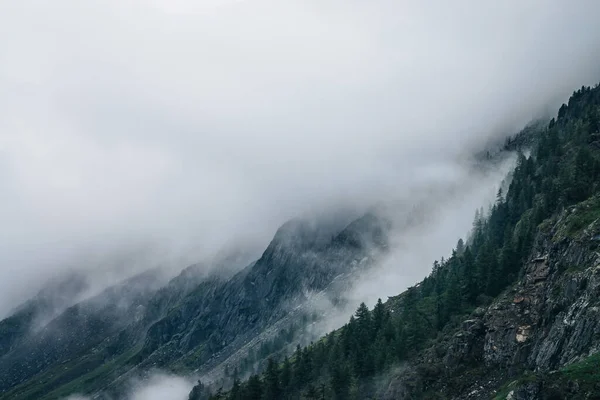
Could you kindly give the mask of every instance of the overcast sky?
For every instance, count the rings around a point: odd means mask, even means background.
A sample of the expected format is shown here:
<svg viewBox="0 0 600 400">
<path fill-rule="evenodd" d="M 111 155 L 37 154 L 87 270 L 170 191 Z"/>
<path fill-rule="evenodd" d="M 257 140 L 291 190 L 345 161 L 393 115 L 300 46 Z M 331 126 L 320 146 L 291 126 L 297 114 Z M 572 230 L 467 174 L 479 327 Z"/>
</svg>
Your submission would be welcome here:
<svg viewBox="0 0 600 400">
<path fill-rule="evenodd" d="M 345 204 L 357 207 L 453 179 L 465 179 L 459 171 L 464 154 L 493 138 L 510 134 L 541 113 L 555 111 L 575 88 L 600 81 L 600 2 L 593 0 L 468 1 L 330 0 L 53 0 L 6 0 L 0 2 L 0 258 L 0 316 L 54 272 L 65 267 L 94 268 L 112 255 L 150 249 L 166 256 L 207 253 L 238 237 L 251 237 L 263 244 L 283 221 L 306 211 Z"/>
</svg>

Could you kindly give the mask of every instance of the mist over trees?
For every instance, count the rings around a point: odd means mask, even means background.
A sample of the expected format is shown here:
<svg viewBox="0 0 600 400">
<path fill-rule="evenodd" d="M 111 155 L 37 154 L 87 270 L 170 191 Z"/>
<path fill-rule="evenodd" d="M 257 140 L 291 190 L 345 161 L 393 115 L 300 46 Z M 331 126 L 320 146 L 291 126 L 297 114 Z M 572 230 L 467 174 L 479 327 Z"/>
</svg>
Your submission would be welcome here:
<svg viewBox="0 0 600 400">
<path fill-rule="evenodd" d="M 455 333 L 497 303 L 526 279 L 535 238 L 564 222 L 556 236 L 564 242 L 598 216 L 600 123 L 598 87 L 587 87 L 600 77 L 599 1 L 595 0 L 419 1 L 226 0 L 21 0 L 0 4 L 0 222 L 5 233 L 0 241 L 0 399 L 52 400 L 76 393 L 97 398 L 141 400 L 170 398 L 211 399 L 360 399 L 376 396 L 386 380 L 410 364 L 422 379 L 427 400 L 436 381 L 448 385 L 439 355 Z M 385 241 L 366 244 L 338 231 L 375 208 L 392 221 Z M 326 234 L 303 228 L 279 243 L 276 232 L 296 217 L 323 225 L 341 225 Z M 487 323 L 474 337 L 481 343 L 503 329 Z M 578 320 L 589 333 L 599 319 L 591 313 Z M 580 254 L 595 256 L 597 232 Z M 527 327 L 536 310 L 510 326 Z M 510 168 L 512 172 L 497 191 L 492 188 Z M 556 268 L 572 270 L 572 259 Z M 536 121 L 509 139 L 532 119 Z M 359 224 L 357 234 L 370 226 Z"/>
<path fill-rule="evenodd" d="M 374 396 L 377 390 L 377 377 L 415 356 L 449 325 L 453 326 L 478 307 L 486 305 L 505 288 L 517 279 L 528 259 L 535 233 L 560 210 L 596 195 L 600 192 L 600 85 L 578 89 L 547 126 L 525 130 L 506 142 L 506 151 L 518 151 L 518 160 L 506 192 L 499 190 L 494 204 L 487 210 L 476 210 L 472 230 L 467 241 L 459 240 L 450 257 L 434 262 L 430 275 L 398 296 L 389 298 L 384 304 L 380 299 L 371 311 L 363 302 L 346 325 L 305 348 L 298 346 L 292 356 L 279 362 L 270 359 L 266 370 L 242 383 L 235 376 L 232 391 L 210 394 L 207 388 L 202 395 L 196 388 L 190 395 L 190 400 L 219 399 L 235 400 L 256 399 L 362 399 Z M 441 367 L 433 364 L 431 373 L 436 374 L 435 369 Z"/>
<path fill-rule="evenodd" d="M 0 182 L 3 198 L 0 218 L 9 233 L 1 245 L 2 273 L 11 278 L 0 280 L 0 317 L 36 294 L 47 280 L 72 268 L 90 275 L 96 284 L 102 279 L 91 271 L 112 272 L 98 291 L 153 266 L 163 266 L 175 276 L 183 266 L 210 258 L 224 246 L 249 242 L 258 253 L 282 223 L 307 211 L 338 209 L 341 205 L 363 208 L 392 195 L 404 196 L 419 188 L 436 186 L 462 172 L 459 160 L 489 140 L 500 139 L 547 111 L 554 112 L 574 87 L 595 82 L 599 70 L 600 36 L 596 34 L 599 2 L 546 0 L 487 2 L 460 0 L 461 7 L 447 1 L 421 2 L 360 1 L 192 0 L 125 1 L 121 0 L 58 0 L 51 2 L 18 1 L 1 8 L 0 79 Z"/>
</svg>

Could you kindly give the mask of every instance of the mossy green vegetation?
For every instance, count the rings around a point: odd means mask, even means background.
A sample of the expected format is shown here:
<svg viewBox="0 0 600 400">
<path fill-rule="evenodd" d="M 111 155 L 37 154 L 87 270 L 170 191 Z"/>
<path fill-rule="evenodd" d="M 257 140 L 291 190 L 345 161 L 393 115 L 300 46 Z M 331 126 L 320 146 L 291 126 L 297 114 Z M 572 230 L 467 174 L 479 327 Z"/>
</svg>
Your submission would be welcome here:
<svg viewBox="0 0 600 400">
<path fill-rule="evenodd" d="M 598 353 L 571 364 L 559 370 L 546 374 L 540 374 L 528 373 L 503 385 L 498 391 L 493 400 L 505 400 L 512 391 L 517 391 L 524 386 L 528 384 L 536 384 L 540 398 L 555 399 L 600 399 L 600 353 Z"/>
<path fill-rule="evenodd" d="M 600 197 L 596 196 L 577 205 L 567 217 L 565 223 L 565 230 L 567 234 L 573 237 L 578 236 L 591 224 L 600 219 Z"/>
<path fill-rule="evenodd" d="M 571 364 L 560 370 L 560 375 L 563 380 L 577 381 L 580 385 L 593 386 L 600 384 L 600 352 L 586 358 L 581 361 Z"/>
</svg>

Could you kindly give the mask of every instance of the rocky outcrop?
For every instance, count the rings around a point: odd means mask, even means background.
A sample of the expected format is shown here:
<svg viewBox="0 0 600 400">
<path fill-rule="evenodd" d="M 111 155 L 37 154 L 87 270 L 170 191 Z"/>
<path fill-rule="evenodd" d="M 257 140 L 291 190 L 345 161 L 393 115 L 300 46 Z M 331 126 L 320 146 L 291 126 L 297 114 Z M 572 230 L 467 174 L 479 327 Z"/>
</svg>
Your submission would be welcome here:
<svg viewBox="0 0 600 400">
<path fill-rule="evenodd" d="M 489 399 L 495 397 L 528 400 L 548 398 L 552 373 L 600 352 L 600 239 L 600 219 L 593 219 L 584 226 L 574 230 L 571 223 L 577 216 L 578 208 L 572 207 L 561 214 L 559 218 L 542 224 L 531 253 L 530 261 L 523 266 L 520 278 L 486 307 L 477 309 L 456 331 L 446 333 L 441 356 L 433 348 L 424 352 L 412 365 L 416 371 L 424 365 L 445 365 L 444 373 L 429 381 L 425 378 L 423 385 L 432 384 L 436 393 L 444 393 L 444 398 L 467 399 Z M 413 377 L 396 377 L 387 393 L 394 393 L 397 387 L 406 388 L 406 381 L 413 382 L 418 378 Z M 518 380 L 524 373 L 540 377 L 535 382 Z M 512 381 L 512 389 L 504 393 L 499 391 L 501 386 Z M 419 391 L 415 389 L 411 395 L 397 398 L 419 398 Z"/>
<path fill-rule="evenodd" d="M 282 226 L 259 260 L 226 281 L 213 280 L 202 283 L 191 296 L 187 297 L 177 309 L 152 325 L 149 330 L 142 351 L 147 358 L 144 362 L 154 365 L 164 365 L 180 358 L 187 358 L 198 368 L 219 352 L 227 348 L 232 350 L 246 343 L 272 325 L 281 320 L 310 300 L 309 293 L 318 293 L 329 287 L 336 277 L 350 272 L 354 267 L 366 268 L 378 254 L 385 250 L 386 240 L 385 224 L 373 215 L 368 214 L 349 225 L 334 237 L 324 235 L 319 227 L 303 222 L 294 220 Z M 199 352 L 189 353 L 200 346 L 206 350 Z"/>
<path fill-rule="evenodd" d="M 597 243 L 595 238 L 600 231 L 600 224 L 597 219 L 588 226 L 575 238 L 556 238 L 566 221 L 564 214 L 549 231 L 539 233 L 533 252 L 534 258 L 524 269 L 523 277 L 491 305 L 483 318 L 486 331 L 483 355 L 486 365 L 490 367 L 526 368 L 534 371 L 543 372 L 554 370 L 600 350 L 600 254 L 596 251 Z M 569 209 L 565 215 L 574 211 Z"/>
</svg>

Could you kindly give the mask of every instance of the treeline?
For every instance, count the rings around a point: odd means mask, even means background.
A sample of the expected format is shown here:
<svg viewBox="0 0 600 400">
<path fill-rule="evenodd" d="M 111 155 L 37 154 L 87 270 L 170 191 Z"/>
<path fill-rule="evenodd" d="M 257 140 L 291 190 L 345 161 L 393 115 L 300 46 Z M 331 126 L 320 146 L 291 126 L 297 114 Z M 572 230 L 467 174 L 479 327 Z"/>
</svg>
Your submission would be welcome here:
<svg viewBox="0 0 600 400">
<path fill-rule="evenodd" d="M 534 136 L 530 156 L 520 153 L 506 193 L 499 191 L 495 202 L 487 211 L 477 210 L 470 237 L 466 243 L 460 240 L 449 259 L 434 262 L 432 273 L 420 283 L 384 304 L 380 300 L 371 311 L 363 303 L 346 325 L 305 348 L 298 347 L 292 356 L 279 362 L 270 359 L 262 375 L 253 375 L 243 383 L 235 376 L 232 387 L 225 394 L 222 390 L 212 393 L 199 382 L 190 395 L 189 400 L 220 399 L 234 400 L 317 399 L 361 399 L 375 396 L 375 378 L 403 360 L 409 359 L 430 343 L 448 323 L 463 317 L 479 306 L 487 304 L 519 276 L 523 264 L 528 261 L 538 225 L 565 207 L 582 201 L 600 192 L 600 87 L 582 87 L 574 93 L 548 125 L 527 134 Z"/>
</svg>

